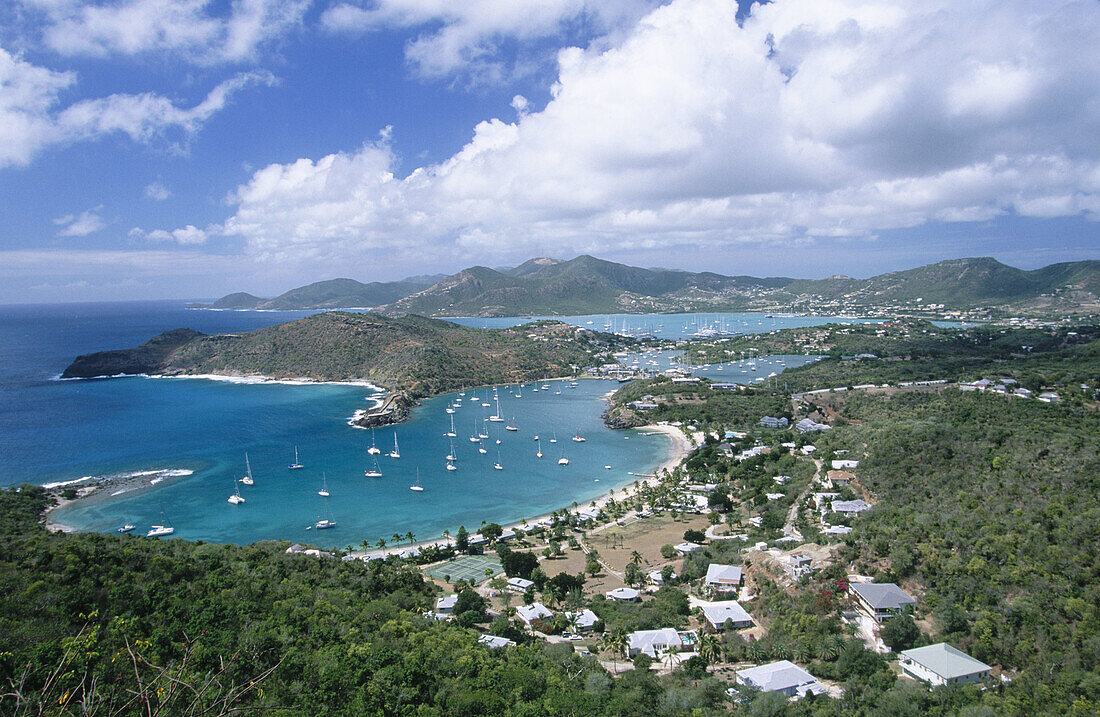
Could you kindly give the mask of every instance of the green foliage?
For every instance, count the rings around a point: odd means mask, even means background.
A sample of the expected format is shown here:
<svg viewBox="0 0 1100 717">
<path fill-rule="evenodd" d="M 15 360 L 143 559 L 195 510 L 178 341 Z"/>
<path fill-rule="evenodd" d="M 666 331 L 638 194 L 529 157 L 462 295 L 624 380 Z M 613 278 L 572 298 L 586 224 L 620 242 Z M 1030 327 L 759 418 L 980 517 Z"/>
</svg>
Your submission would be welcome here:
<svg viewBox="0 0 1100 717">
<path fill-rule="evenodd" d="M 920 638 L 920 631 L 910 615 L 906 614 L 901 614 L 885 620 L 881 627 L 880 636 L 884 643 L 894 651 L 898 652 L 909 649 L 915 646 Z"/>
</svg>

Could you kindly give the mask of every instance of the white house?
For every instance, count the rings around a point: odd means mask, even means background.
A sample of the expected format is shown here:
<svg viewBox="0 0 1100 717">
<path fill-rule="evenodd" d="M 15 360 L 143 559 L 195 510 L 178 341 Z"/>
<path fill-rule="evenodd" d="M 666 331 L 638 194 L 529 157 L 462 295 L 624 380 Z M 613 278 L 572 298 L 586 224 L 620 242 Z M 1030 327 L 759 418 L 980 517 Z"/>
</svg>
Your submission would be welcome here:
<svg viewBox="0 0 1100 717">
<path fill-rule="evenodd" d="M 665 585 L 665 582 L 662 570 L 652 570 L 647 575 L 649 581 L 656 585 L 661 586 Z M 670 579 L 674 580 L 678 577 L 674 570 L 670 574 Z"/>
<path fill-rule="evenodd" d="M 526 592 L 528 588 L 534 585 L 533 581 L 517 577 L 508 578 L 507 585 L 508 591 L 515 593 L 522 594 Z"/>
<path fill-rule="evenodd" d="M 751 628 L 755 624 L 751 617 L 737 601 L 733 600 L 704 603 L 699 605 L 703 613 L 704 619 L 713 631 L 722 631 L 730 627 L 734 629 Z"/>
<path fill-rule="evenodd" d="M 626 587 L 613 590 L 606 593 L 606 597 L 609 599 L 621 602 L 636 602 L 639 600 L 640 594 L 638 590 L 627 587 Z"/>
<path fill-rule="evenodd" d="M 809 693 L 820 694 L 826 692 L 825 688 L 808 672 L 787 660 L 780 661 L 736 671 L 736 683 L 755 687 L 764 692 L 776 692 L 794 698 L 802 697 Z"/>
<path fill-rule="evenodd" d="M 632 657 L 642 652 L 652 658 L 658 658 L 660 654 L 672 648 L 681 649 L 687 644 L 678 631 L 672 628 L 662 628 L 664 629 L 636 631 L 628 635 L 628 656 Z"/>
<path fill-rule="evenodd" d="M 579 632 L 584 632 L 591 631 L 599 620 L 599 618 L 594 612 L 589 609 L 585 609 L 579 612 L 568 612 L 564 613 L 565 616 L 575 628 Z"/>
<path fill-rule="evenodd" d="M 487 634 L 483 634 L 478 638 L 478 642 L 486 645 L 492 649 L 498 649 L 509 646 L 516 646 L 515 642 L 509 639 L 502 637 Z"/>
<path fill-rule="evenodd" d="M 536 602 L 528 606 L 521 606 L 516 608 L 516 614 L 528 627 L 533 622 L 540 619 L 548 619 L 553 617 L 553 612 L 540 603 Z"/>
<path fill-rule="evenodd" d="M 872 506 L 861 499 L 856 499 L 851 501 L 832 500 L 830 507 L 833 512 L 849 516 L 853 516 L 870 509 Z"/>
<path fill-rule="evenodd" d="M 906 607 L 915 604 L 916 600 L 893 583 L 850 583 L 849 592 L 855 599 L 859 609 L 874 620 L 879 623 L 902 612 Z"/>
<path fill-rule="evenodd" d="M 691 542 L 684 542 L 674 546 L 675 550 L 682 555 L 685 555 L 698 550 L 704 546 Z"/>
<path fill-rule="evenodd" d="M 457 596 L 446 596 L 437 599 L 435 610 L 436 613 L 447 615 L 452 614 L 457 602 Z"/>
<path fill-rule="evenodd" d="M 843 459 L 834 459 L 831 464 L 833 469 L 840 470 L 852 469 L 857 468 L 859 464 L 859 460 Z"/>
<path fill-rule="evenodd" d="M 711 563 L 708 568 L 704 584 L 706 588 L 711 594 L 736 593 L 742 584 L 743 576 L 741 567 L 737 566 L 715 563 Z"/>
<path fill-rule="evenodd" d="M 904 675 L 935 685 L 960 684 L 979 682 L 988 676 L 991 668 L 987 665 L 944 643 L 940 643 L 900 652 L 899 659 Z"/>
</svg>

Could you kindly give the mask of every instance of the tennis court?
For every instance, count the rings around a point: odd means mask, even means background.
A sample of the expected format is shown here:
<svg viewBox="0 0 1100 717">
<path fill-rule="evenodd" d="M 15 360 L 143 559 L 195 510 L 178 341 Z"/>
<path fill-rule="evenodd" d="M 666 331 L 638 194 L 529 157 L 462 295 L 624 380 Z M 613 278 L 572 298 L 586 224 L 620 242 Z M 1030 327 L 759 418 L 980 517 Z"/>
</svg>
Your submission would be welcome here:
<svg viewBox="0 0 1100 717">
<path fill-rule="evenodd" d="M 457 558 L 427 571 L 428 575 L 432 578 L 454 583 L 462 579 L 471 583 L 479 583 L 499 574 L 503 573 L 503 568 L 497 556 L 477 555 L 479 556 L 465 556 Z M 491 576 L 486 576 L 486 570 L 492 570 Z"/>
</svg>

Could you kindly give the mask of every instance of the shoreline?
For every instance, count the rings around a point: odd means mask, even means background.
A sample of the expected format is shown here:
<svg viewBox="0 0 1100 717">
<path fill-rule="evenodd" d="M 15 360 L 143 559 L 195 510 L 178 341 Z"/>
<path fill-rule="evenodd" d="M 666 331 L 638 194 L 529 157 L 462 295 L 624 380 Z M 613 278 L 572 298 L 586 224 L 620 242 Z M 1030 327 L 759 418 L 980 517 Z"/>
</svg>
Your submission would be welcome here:
<svg viewBox="0 0 1100 717">
<path fill-rule="evenodd" d="M 666 470 L 671 471 L 680 465 L 695 448 L 690 439 L 681 430 L 666 423 L 645 425 L 634 429 L 647 435 L 663 435 L 669 437 L 669 454 L 653 471 L 654 475 Z M 401 546 L 388 546 L 382 549 L 350 551 L 348 555 L 367 561 L 404 553 L 410 550 L 453 545 L 454 538 L 441 537 L 423 540 Z M 582 507 L 595 506 L 598 510 L 607 505 L 612 497 L 621 500 L 628 498 L 636 491 L 633 484 L 641 477 L 648 474 L 635 473 L 630 476 L 636 480 L 613 488 L 582 504 L 578 500 L 578 509 L 572 509 L 571 504 L 555 510 L 565 509 L 574 513 Z M 503 529 L 522 530 L 551 516 L 552 512 L 525 517 L 502 525 Z"/>
<path fill-rule="evenodd" d="M 110 474 L 87 476 L 76 479 L 45 484 L 41 486 L 57 501 L 43 512 L 43 523 L 46 531 L 70 533 L 82 532 L 80 529 L 57 520 L 57 512 L 70 505 L 108 499 L 124 494 L 138 493 L 153 489 L 162 484 L 169 484 L 193 475 L 195 471 L 191 469 L 179 468 L 164 468 L 135 471 L 124 471 Z M 78 495 L 74 498 L 64 498 L 60 492 L 67 488 L 75 488 Z M 109 489 L 115 489 L 108 495 L 104 495 Z"/>
</svg>

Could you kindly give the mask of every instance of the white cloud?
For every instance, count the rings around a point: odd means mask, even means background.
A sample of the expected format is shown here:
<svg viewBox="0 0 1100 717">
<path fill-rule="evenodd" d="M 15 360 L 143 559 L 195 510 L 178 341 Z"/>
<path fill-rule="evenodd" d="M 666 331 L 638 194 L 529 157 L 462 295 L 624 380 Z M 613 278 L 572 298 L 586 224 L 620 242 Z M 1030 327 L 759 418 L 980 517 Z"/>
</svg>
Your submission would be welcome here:
<svg viewBox="0 0 1100 717">
<path fill-rule="evenodd" d="M 261 168 L 230 199 L 236 209 L 223 231 L 243 238 L 255 259 L 340 266 L 380 250 L 490 257 L 663 247 L 717 248 L 748 241 L 794 242 L 809 237 L 860 237 L 932 221 L 984 221 L 1011 212 L 1040 217 L 1082 214 L 1100 219 L 1100 102 L 1100 4 L 1090 1 L 1063 0 L 1038 6 L 1026 0 L 936 1 L 783 0 L 757 7 L 741 28 L 734 22 L 735 4 L 727 0 L 678 0 L 648 15 L 610 49 L 564 49 L 559 55 L 559 76 L 548 106 L 509 122 L 495 118 L 478 124 L 469 143 L 451 158 L 398 178 L 392 151 L 384 140 L 356 151 Z M 367 13 L 371 20 L 390 22 L 399 5 L 383 1 Z M 405 8 L 435 7 L 426 1 Z"/>
<path fill-rule="evenodd" d="M 154 201 L 163 201 L 168 199 L 172 193 L 162 182 L 158 180 L 151 183 L 145 187 L 143 193 L 145 197 Z"/>
<path fill-rule="evenodd" d="M 52 220 L 56 224 L 63 227 L 57 236 L 70 237 L 82 237 L 99 231 L 105 227 L 106 223 L 96 212 L 103 208 L 98 206 L 97 208 L 83 212 L 78 215 L 66 215 Z"/>
<path fill-rule="evenodd" d="M 184 142 L 193 138 L 204 122 L 227 105 L 234 93 L 251 84 L 272 84 L 277 80 L 269 73 L 259 71 L 239 74 L 216 85 L 202 101 L 192 107 L 181 107 L 168 98 L 154 93 L 116 94 L 101 98 L 82 100 L 57 110 L 61 93 L 76 81 L 74 73 L 60 73 L 34 65 L 0 48 L 0 167 L 29 164 L 37 153 L 49 146 L 64 145 L 117 133 L 125 134 L 135 141 L 146 143 L 174 132 L 181 134 Z"/>
<path fill-rule="evenodd" d="M 574 26 L 584 26 L 591 32 L 602 34 L 628 26 L 657 4 L 659 0 L 463 0 L 355 0 L 337 2 L 322 14 L 322 24 L 333 31 L 348 33 L 368 32 L 389 28 L 417 28 L 426 30 L 406 47 L 406 57 L 421 76 L 432 78 L 447 77 L 458 74 L 483 82 L 499 81 L 511 72 L 496 50 L 506 38 L 528 43 L 536 40 L 561 36 Z"/>
<path fill-rule="evenodd" d="M 113 54 L 132 55 L 161 52 L 174 54 L 196 64 L 205 65 L 240 62 L 254 59 L 261 46 L 283 35 L 300 24 L 311 0 L 234 0 L 225 12 L 217 12 L 218 6 L 205 0 L 128 0 L 89 3 L 76 0 L 24 0 L 24 4 L 41 12 L 45 20 L 43 39 L 47 46 L 63 55 L 84 55 L 101 57 Z"/>
<path fill-rule="evenodd" d="M 132 228 L 129 233 L 130 238 L 136 240 L 146 240 L 154 242 L 167 242 L 174 243 L 184 246 L 205 244 L 212 233 L 221 233 L 221 227 L 209 227 L 204 230 L 191 225 L 169 231 L 158 229 L 147 232 L 139 227 Z"/>
</svg>

